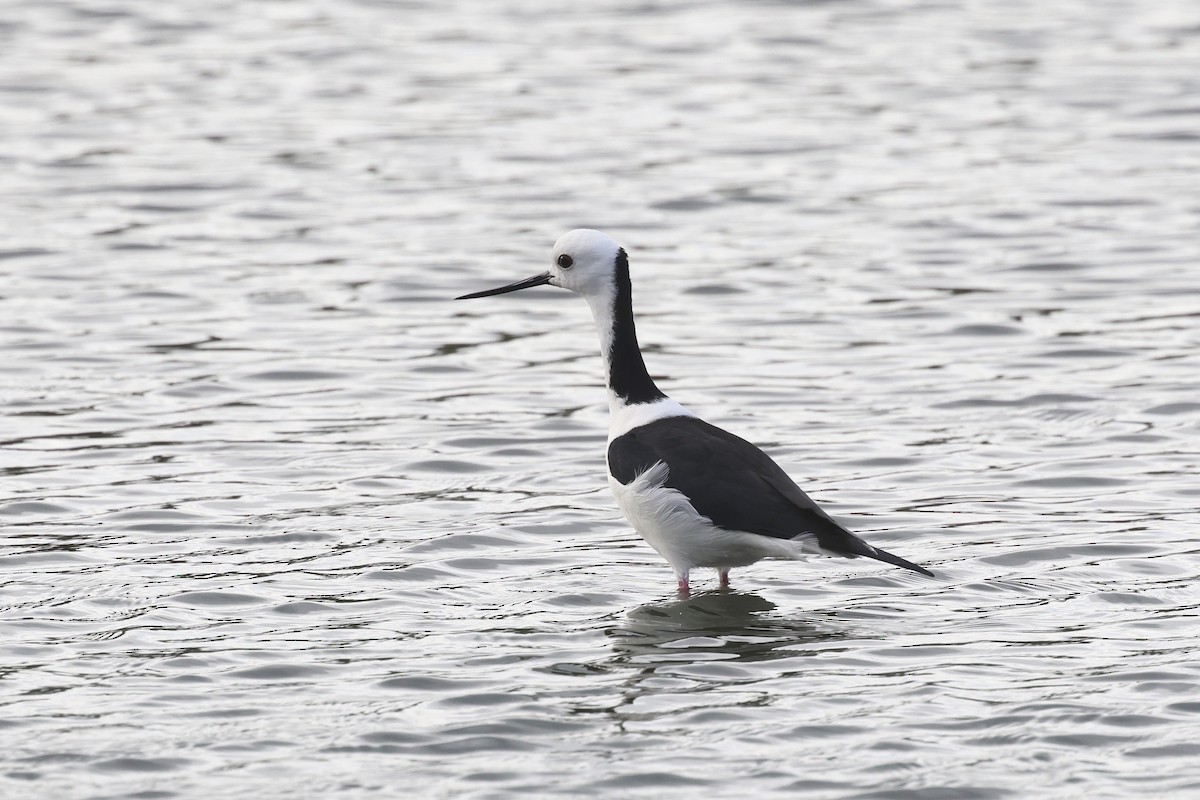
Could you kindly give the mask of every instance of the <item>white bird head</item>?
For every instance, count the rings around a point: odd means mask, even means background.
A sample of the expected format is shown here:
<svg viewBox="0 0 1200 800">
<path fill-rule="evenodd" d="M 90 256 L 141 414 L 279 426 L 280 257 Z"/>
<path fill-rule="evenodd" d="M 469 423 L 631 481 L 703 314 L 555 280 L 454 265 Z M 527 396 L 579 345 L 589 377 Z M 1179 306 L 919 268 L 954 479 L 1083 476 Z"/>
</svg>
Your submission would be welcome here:
<svg viewBox="0 0 1200 800">
<path fill-rule="evenodd" d="M 590 300 L 611 297 L 615 291 L 619 259 L 624 260 L 624 252 L 616 241 L 603 232 L 587 229 L 578 229 L 567 232 L 556 241 L 551 256 L 551 266 L 549 271 L 503 286 L 464 295 L 455 299 L 469 299 L 506 293 L 547 284 L 563 288 L 581 295 Z"/>
</svg>

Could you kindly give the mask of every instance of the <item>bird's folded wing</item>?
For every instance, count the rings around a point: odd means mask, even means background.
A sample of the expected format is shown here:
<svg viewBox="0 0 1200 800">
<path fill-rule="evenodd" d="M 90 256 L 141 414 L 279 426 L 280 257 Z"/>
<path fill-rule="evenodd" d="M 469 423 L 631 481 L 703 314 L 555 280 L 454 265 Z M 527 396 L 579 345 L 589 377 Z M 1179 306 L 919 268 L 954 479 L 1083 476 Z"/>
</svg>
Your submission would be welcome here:
<svg viewBox="0 0 1200 800">
<path fill-rule="evenodd" d="M 804 534 L 814 535 L 822 548 L 846 555 L 866 555 L 866 546 L 822 511 L 771 458 L 749 442 L 694 417 L 670 417 L 636 428 L 611 442 L 608 453 L 609 469 L 617 480 L 626 484 L 656 463 L 664 462 L 669 471 L 664 485 L 684 493 L 698 513 L 722 528 L 787 539 Z"/>
</svg>

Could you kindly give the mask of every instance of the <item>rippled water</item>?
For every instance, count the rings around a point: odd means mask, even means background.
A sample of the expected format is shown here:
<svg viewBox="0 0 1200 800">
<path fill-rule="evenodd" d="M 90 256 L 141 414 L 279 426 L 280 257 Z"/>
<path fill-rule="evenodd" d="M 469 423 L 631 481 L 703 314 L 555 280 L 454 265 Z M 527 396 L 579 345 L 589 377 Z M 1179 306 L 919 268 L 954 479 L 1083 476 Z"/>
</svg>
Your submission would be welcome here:
<svg viewBox="0 0 1200 800">
<path fill-rule="evenodd" d="M 191 2 L 26 0 L 9 4 L 0 72 L 2 398 L 2 795 L 16 797 L 656 797 L 665 794 L 834 798 L 1179 797 L 1200 795 L 1200 644 L 1197 640 L 1200 417 L 1200 8 L 1190 1 L 936 4 L 916 2 L 603 3 Z M 676 598 L 670 570 L 619 518 L 604 481 L 605 405 L 589 312 L 578 298 L 549 290 L 455 305 L 448 297 L 541 271 L 554 238 L 578 225 L 606 229 L 630 249 L 643 342 L 659 385 L 698 412 L 764 446 L 822 503 L 871 540 L 937 571 L 934 581 L 862 560 L 764 563 L 734 573 L 734 590 Z"/>
</svg>

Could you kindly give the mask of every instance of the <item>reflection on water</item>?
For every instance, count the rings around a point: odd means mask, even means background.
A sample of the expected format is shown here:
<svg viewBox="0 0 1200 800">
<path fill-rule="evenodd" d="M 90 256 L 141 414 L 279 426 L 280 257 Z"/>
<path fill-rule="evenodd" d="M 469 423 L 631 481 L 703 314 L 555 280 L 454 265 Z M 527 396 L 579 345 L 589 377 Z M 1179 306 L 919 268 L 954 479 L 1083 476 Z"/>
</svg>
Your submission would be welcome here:
<svg viewBox="0 0 1200 800">
<path fill-rule="evenodd" d="M 632 665 L 642 668 L 677 664 L 684 660 L 761 661 L 797 656 L 805 644 L 833 641 L 846 636 L 832 623 L 782 617 L 776 604 L 756 594 L 720 589 L 665 603 L 648 603 L 631 610 L 621 625 L 608 631 L 614 650 L 613 665 Z"/>
</svg>

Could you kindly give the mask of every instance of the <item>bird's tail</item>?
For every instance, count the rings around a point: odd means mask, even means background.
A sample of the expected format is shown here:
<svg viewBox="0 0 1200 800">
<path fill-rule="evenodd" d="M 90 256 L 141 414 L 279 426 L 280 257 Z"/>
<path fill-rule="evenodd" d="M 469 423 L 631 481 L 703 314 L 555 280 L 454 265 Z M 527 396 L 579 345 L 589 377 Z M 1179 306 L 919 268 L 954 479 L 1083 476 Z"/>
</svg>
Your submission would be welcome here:
<svg viewBox="0 0 1200 800">
<path fill-rule="evenodd" d="M 842 528 L 840 532 L 844 534 L 832 549 L 840 555 L 851 557 L 862 556 L 904 568 L 931 577 L 935 577 L 933 573 L 927 569 L 898 556 L 869 544 L 854 534 Z"/>
<path fill-rule="evenodd" d="M 865 545 L 870 552 L 862 553 L 864 556 L 897 566 L 905 568 L 930 577 L 934 577 L 933 573 L 927 569 L 884 550 L 869 545 Z"/>
</svg>

